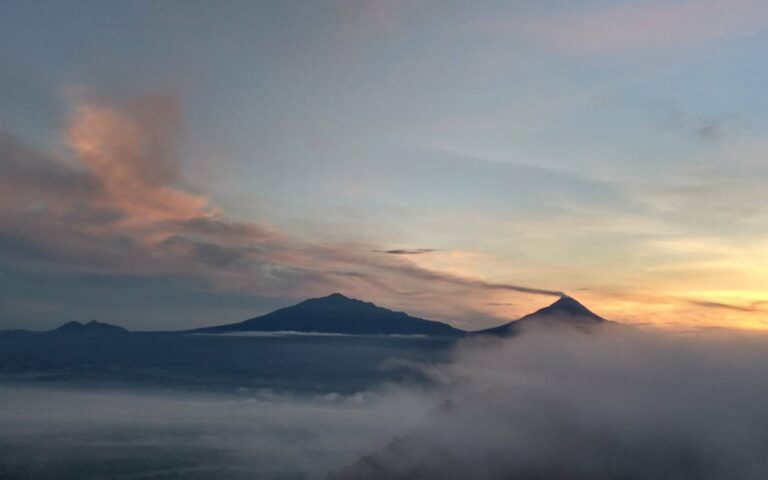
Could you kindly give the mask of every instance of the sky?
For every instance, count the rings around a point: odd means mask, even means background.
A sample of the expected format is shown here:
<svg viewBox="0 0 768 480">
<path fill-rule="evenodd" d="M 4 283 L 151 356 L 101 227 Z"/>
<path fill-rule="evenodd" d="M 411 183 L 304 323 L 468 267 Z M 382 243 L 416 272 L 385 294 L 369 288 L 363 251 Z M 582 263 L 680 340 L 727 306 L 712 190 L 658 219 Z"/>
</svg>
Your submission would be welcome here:
<svg viewBox="0 0 768 480">
<path fill-rule="evenodd" d="M 768 66 L 768 4 L 761 0 L 508 1 L 498 2 L 365 0 L 248 2 L 148 1 L 10 1 L 0 5 L 0 308 L 0 328 L 51 328 L 67 321 L 96 319 L 145 330 L 185 328 L 239 321 L 307 298 L 337 292 L 467 329 L 497 325 L 551 303 L 564 291 L 609 320 L 675 329 L 768 329 L 768 161 L 768 99 L 764 92 Z"/>
</svg>

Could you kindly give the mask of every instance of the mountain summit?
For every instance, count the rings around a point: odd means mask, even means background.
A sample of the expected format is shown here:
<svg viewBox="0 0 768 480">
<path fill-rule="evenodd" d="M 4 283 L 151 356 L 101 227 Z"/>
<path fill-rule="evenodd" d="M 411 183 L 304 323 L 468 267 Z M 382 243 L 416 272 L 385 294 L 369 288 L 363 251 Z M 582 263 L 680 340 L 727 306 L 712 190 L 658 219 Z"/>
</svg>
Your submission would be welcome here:
<svg viewBox="0 0 768 480">
<path fill-rule="evenodd" d="M 128 333 L 128 330 L 122 327 L 93 320 L 84 324 L 77 321 L 73 321 L 66 323 L 55 329 L 48 332 L 50 334 L 65 335 L 110 335 Z"/>
<path fill-rule="evenodd" d="M 567 318 L 568 320 L 581 322 L 586 321 L 602 322 L 606 320 L 591 311 L 582 304 L 573 298 L 568 296 L 563 296 L 552 304 L 536 311 L 521 318 L 520 321 L 530 318 L 555 317 Z"/>
<path fill-rule="evenodd" d="M 531 325 L 556 326 L 588 327 L 603 323 L 607 321 L 591 311 L 572 297 L 563 296 L 552 304 L 538 310 L 519 319 L 500 326 L 475 332 L 479 334 L 512 335 L 518 333 L 521 328 Z"/>
<path fill-rule="evenodd" d="M 399 312 L 376 306 L 375 304 L 347 297 L 339 293 L 334 293 L 325 297 L 309 299 L 295 305 L 277 310 L 268 314 L 232 324 L 196 329 L 192 333 L 221 333 L 258 331 L 265 332 L 286 331 L 312 333 L 328 333 L 370 335 L 422 335 L 460 336 L 466 333 L 445 323 L 413 317 L 403 312 Z"/>
</svg>

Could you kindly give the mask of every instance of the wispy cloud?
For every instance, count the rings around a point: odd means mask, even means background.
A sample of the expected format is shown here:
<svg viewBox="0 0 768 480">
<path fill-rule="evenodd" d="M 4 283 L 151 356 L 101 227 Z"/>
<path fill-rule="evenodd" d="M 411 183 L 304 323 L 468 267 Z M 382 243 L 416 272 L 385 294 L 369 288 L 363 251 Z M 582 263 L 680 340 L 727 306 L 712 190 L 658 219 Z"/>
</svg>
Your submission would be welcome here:
<svg viewBox="0 0 768 480">
<path fill-rule="evenodd" d="M 743 35 L 764 30 L 768 25 L 768 4 L 758 0 L 684 0 L 675 2 L 653 1 L 616 3 L 606 8 L 587 11 L 570 12 L 535 18 L 492 19 L 481 24 L 487 31 L 501 35 L 527 38 L 548 47 L 563 51 L 577 53 L 607 53 L 640 49 L 660 49 L 698 44 L 710 40 L 733 35 Z"/>
<path fill-rule="evenodd" d="M 740 312 L 758 312 L 765 311 L 764 307 L 767 302 L 762 301 L 752 302 L 748 305 L 739 305 L 720 302 L 695 300 L 687 300 L 688 303 L 700 307 L 706 308 L 728 310 Z"/>
<path fill-rule="evenodd" d="M 668 124 L 674 129 L 686 134 L 691 134 L 700 140 L 708 142 L 716 142 L 722 140 L 732 133 L 738 118 L 737 116 L 732 114 L 706 115 L 693 116 L 676 107 L 670 110 L 669 115 Z"/>
<path fill-rule="evenodd" d="M 5 264 L 51 272 L 86 272 L 115 275 L 167 275 L 201 280 L 217 289 L 289 299 L 324 294 L 338 290 L 395 305 L 401 291 L 427 291 L 433 300 L 421 308 L 440 317 L 467 308 L 463 301 L 482 292 L 501 291 L 550 296 L 562 295 L 558 291 L 506 283 L 495 283 L 455 273 L 448 273 L 415 264 L 410 258 L 438 251 L 431 248 L 407 249 L 379 249 L 353 242 L 322 245 L 295 238 L 264 223 L 236 221 L 204 194 L 189 192 L 182 184 L 177 146 L 181 108 L 173 97 L 152 96 L 118 101 L 86 101 L 74 107 L 64 134 L 72 154 L 44 154 L 25 147 L 20 140 L 8 134 L 0 136 L 0 163 L 7 174 L 0 181 L 0 197 L 5 201 L 0 208 L 0 242 L 8 247 L 0 255 Z"/>
<path fill-rule="evenodd" d="M 101 198 L 93 198 L 91 203 L 99 203 L 106 207 L 119 210 L 124 216 L 119 221 L 124 224 L 136 225 L 168 221 L 179 221 L 205 218 L 212 215 L 207 197 L 188 193 L 173 186 L 178 180 L 179 159 L 176 151 L 180 122 L 179 104 L 175 98 L 166 96 L 153 96 L 119 105 L 112 106 L 88 102 L 77 106 L 72 114 L 66 136 L 78 159 L 92 177 L 98 180 Z"/>
<path fill-rule="evenodd" d="M 374 252 L 379 253 L 389 254 L 396 255 L 417 255 L 435 252 L 437 249 L 425 248 L 421 248 L 417 249 L 402 249 L 380 250 L 374 250 Z"/>
</svg>

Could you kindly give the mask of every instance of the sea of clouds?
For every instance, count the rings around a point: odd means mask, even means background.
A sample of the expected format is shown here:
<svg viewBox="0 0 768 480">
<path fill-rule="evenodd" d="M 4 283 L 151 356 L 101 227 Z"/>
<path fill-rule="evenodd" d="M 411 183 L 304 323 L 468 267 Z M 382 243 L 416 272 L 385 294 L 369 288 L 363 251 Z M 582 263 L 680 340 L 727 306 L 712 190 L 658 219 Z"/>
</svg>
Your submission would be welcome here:
<svg viewBox="0 0 768 480">
<path fill-rule="evenodd" d="M 768 338 L 763 335 L 717 331 L 678 333 L 656 333 L 608 325 L 590 332 L 570 330 L 529 331 L 510 339 L 474 338 L 461 342 L 448 364 L 419 366 L 437 382 L 431 387 L 386 386 L 354 395 L 297 396 L 263 393 L 246 397 L 179 393 L 111 392 L 0 386 L 0 476 L 31 478 L 109 478 L 104 469 L 129 478 L 158 478 L 161 473 L 185 478 L 376 479 L 507 479 L 534 480 L 586 479 L 763 480 L 768 477 Z"/>
</svg>

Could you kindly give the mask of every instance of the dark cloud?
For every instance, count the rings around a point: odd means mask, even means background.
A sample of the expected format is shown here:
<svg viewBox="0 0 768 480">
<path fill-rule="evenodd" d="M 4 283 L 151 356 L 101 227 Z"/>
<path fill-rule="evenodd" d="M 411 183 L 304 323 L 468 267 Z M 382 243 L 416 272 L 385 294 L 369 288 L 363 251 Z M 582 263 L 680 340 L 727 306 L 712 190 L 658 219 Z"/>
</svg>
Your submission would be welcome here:
<svg viewBox="0 0 768 480">
<path fill-rule="evenodd" d="M 430 253 L 437 251 L 436 249 L 422 248 L 417 249 L 402 249 L 380 250 L 373 250 L 377 253 L 382 253 L 396 255 L 417 255 L 421 254 Z"/>
<path fill-rule="evenodd" d="M 766 302 L 752 302 L 750 305 L 746 306 L 737 305 L 719 302 L 692 300 L 685 300 L 689 303 L 696 306 L 705 308 L 729 310 L 743 312 L 755 312 L 762 311 Z"/>
<path fill-rule="evenodd" d="M 719 141 L 726 137 L 737 119 L 734 115 L 728 114 L 709 116 L 694 116 L 678 108 L 672 108 L 669 113 L 669 122 L 673 129 L 677 130 L 687 135 L 692 135 L 700 140 L 708 142 L 714 142 Z"/>
<path fill-rule="evenodd" d="M 234 239 L 238 238 L 251 240 L 255 239 L 264 240 L 279 240 L 283 237 L 274 230 L 259 225 L 230 221 L 219 218 L 200 217 L 176 222 L 176 227 L 182 230 L 195 233 L 215 235 L 219 237 Z"/>
<path fill-rule="evenodd" d="M 228 245 L 207 242 L 186 238 L 180 235 L 174 235 L 166 238 L 159 244 L 160 249 L 165 249 L 177 255 L 189 258 L 211 266 L 230 269 L 231 268 L 247 268 L 251 263 L 250 258 L 251 251 L 247 248 L 227 246 Z"/>
<path fill-rule="evenodd" d="M 0 130 L 0 169 L 3 173 L 0 177 L 0 199 L 2 199 L 1 211 L 13 208 L 28 208 L 65 197 L 69 199 L 83 201 L 96 193 L 99 183 L 85 171 L 57 161 L 49 156 L 28 148 L 17 136 Z"/>
<path fill-rule="evenodd" d="M 699 125 L 695 127 L 695 132 L 701 139 L 709 141 L 717 141 L 724 137 L 726 133 L 725 125 L 722 119 L 710 118 L 712 119 L 704 119 L 699 122 Z"/>
<path fill-rule="evenodd" d="M 564 292 L 558 291 L 505 283 L 496 283 L 464 277 L 443 272 L 434 271 L 421 268 L 411 264 L 401 264 L 388 267 L 391 269 L 425 281 L 431 281 L 461 286 L 468 288 L 483 290 L 504 290 L 530 294 L 561 297 L 566 295 Z"/>
</svg>

